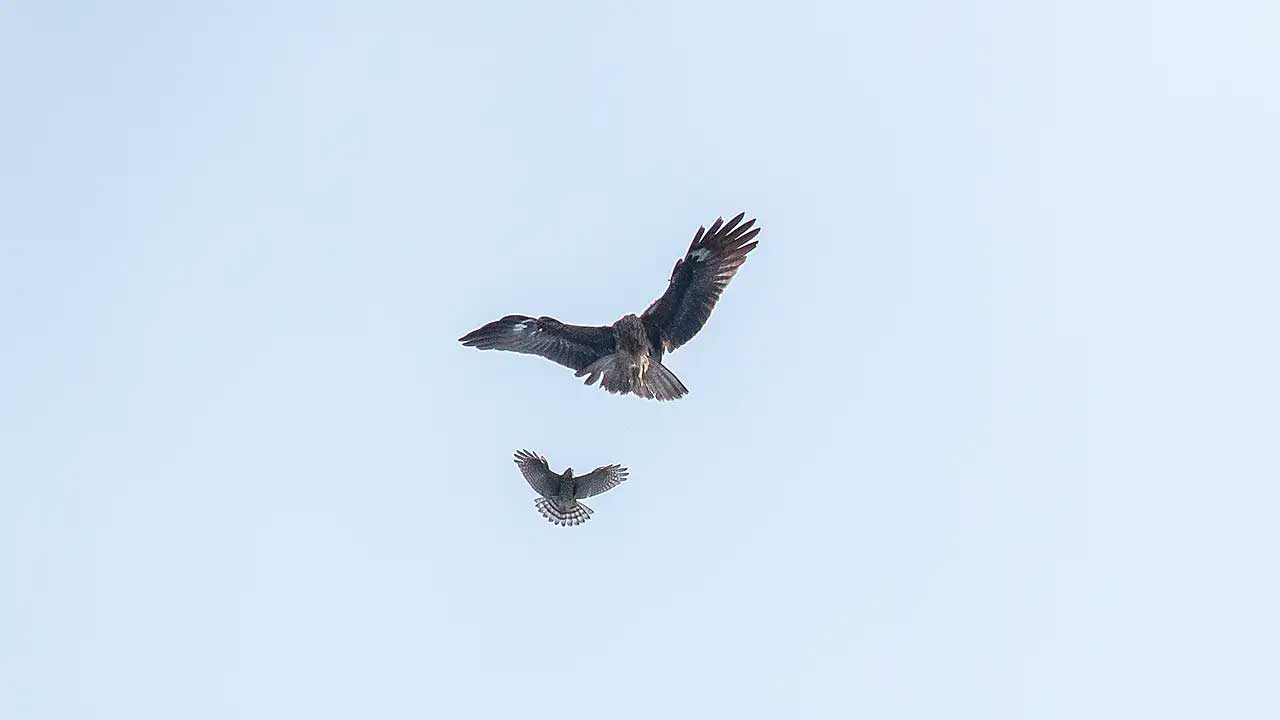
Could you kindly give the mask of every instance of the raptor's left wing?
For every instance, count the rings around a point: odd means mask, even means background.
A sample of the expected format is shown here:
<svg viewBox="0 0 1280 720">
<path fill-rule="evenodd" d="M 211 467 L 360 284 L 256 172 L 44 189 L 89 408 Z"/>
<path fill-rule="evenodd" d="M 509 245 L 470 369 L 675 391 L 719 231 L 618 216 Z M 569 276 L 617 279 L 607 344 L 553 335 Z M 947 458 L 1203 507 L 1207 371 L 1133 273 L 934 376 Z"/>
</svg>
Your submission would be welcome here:
<svg viewBox="0 0 1280 720">
<path fill-rule="evenodd" d="M 597 468 L 590 473 L 575 479 L 575 498 L 586 498 L 601 494 L 615 487 L 627 479 L 628 473 L 627 468 L 614 464 Z"/>
</svg>

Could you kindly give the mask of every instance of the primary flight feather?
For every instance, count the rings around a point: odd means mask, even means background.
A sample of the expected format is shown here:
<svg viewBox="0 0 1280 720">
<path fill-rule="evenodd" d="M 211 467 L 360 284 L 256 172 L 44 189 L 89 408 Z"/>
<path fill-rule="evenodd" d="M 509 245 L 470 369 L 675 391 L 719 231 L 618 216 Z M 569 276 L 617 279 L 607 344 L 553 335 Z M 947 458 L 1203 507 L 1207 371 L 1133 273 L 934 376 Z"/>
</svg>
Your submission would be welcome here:
<svg viewBox="0 0 1280 720">
<path fill-rule="evenodd" d="M 632 394 L 661 401 L 680 398 L 689 390 L 662 362 L 663 355 L 686 344 L 705 324 L 725 288 L 758 242 L 754 219 L 742 223 L 745 213 L 740 213 L 726 223 L 720 218 L 708 230 L 700 226 L 687 252 L 675 264 L 666 291 L 639 316 L 628 314 L 609 326 L 584 326 L 565 324 L 553 318 L 510 315 L 489 323 L 459 339 L 466 346 L 538 355 L 572 369 L 589 385 L 597 382 L 610 393 Z"/>
</svg>

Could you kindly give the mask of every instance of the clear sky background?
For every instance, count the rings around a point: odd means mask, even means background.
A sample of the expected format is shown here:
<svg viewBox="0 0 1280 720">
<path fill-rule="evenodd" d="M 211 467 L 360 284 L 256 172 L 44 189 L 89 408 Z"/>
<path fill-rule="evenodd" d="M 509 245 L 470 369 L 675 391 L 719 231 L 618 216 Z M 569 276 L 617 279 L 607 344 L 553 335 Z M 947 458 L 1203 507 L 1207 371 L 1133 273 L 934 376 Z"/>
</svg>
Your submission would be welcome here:
<svg viewBox="0 0 1280 720">
<path fill-rule="evenodd" d="M 1276 717 L 1280 652 L 1277 271 L 1280 266 L 1280 8 L 1273 2 L 916 2 L 893 3 L 232 3 L 7 2 L 0 20 L 0 718 L 852 717 L 901 718 Z M 547 360 L 461 348 L 460 335 L 508 312 L 603 325 L 656 299 L 697 226 L 745 209 L 764 233 L 702 333 L 667 361 L 692 392 L 675 404 L 609 396 Z M 592 503 L 595 519 L 573 530 L 548 526 L 510 458 L 518 447 L 545 453 L 556 469 L 626 463 L 632 479 Z"/>
</svg>

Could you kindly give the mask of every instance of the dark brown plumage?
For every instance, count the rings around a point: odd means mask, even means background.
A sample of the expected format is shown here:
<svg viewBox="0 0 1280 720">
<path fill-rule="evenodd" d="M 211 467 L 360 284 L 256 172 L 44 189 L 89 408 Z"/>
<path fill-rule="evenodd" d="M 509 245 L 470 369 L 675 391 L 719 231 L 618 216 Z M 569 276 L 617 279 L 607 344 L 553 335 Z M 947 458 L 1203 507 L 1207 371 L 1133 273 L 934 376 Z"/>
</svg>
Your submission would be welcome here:
<svg viewBox="0 0 1280 720">
<path fill-rule="evenodd" d="M 704 326 L 725 288 L 751 251 L 757 246 L 755 220 L 744 221 L 742 212 L 726 223 L 719 218 L 708 231 L 700 226 L 686 254 L 675 263 L 666 291 L 639 316 L 628 314 L 610 326 L 582 326 L 565 324 L 549 317 L 509 315 L 487 324 L 459 339 L 466 346 L 538 355 L 575 370 L 589 385 L 598 382 L 609 393 L 629 393 L 662 401 L 680 398 L 689 391 L 677 377 L 662 364 L 663 355 L 684 345 Z"/>
</svg>

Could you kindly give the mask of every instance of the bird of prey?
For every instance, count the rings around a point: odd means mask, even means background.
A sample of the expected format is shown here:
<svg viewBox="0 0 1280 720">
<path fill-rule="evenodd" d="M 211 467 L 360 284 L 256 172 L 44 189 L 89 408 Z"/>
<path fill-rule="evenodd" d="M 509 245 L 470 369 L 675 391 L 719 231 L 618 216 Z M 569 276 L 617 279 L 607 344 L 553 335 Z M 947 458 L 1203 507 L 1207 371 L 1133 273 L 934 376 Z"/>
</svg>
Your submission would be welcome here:
<svg viewBox="0 0 1280 720">
<path fill-rule="evenodd" d="M 628 469 L 615 464 L 599 467 L 584 476 L 574 477 L 573 468 L 567 468 L 562 475 L 550 470 L 546 459 L 526 450 L 516 451 L 514 461 L 529 484 L 541 497 L 535 500 L 535 505 L 541 514 L 551 523 L 562 526 L 572 526 L 584 523 L 592 516 L 593 510 L 577 500 L 598 495 L 615 487 L 627 479 Z"/>
<path fill-rule="evenodd" d="M 675 263 L 666 291 L 639 316 L 628 314 L 609 326 L 584 326 L 565 324 L 551 317 L 505 316 L 459 338 L 464 345 L 484 350 L 493 349 L 538 355 L 573 369 L 589 386 L 599 380 L 601 387 L 611 393 L 632 394 L 661 401 L 680 398 L 689 390 L 662 362 L 663 355 L 684 345 L 702 328 L 728 283 L 758 243 L 754 219 L 743 222 L 744 212 L 726 222 L 718 218 L 708 231 L 700 226 L 686 254 Z"/>
</svg>

